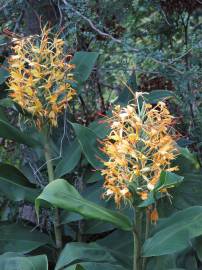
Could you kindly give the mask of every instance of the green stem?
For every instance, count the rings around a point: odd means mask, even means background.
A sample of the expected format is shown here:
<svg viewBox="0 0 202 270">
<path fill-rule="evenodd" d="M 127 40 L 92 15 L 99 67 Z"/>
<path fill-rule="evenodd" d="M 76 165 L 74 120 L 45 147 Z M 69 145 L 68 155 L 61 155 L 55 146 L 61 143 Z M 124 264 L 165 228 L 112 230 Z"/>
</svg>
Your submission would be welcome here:
<svg viewBox="0 0 202 270">
<path fill-rule="evenodd" d="M 62 247 L 62 232 L 60 226 L 60 218 L 59 209 L 56 208 L 54 214 L 54 229 L 56 245 L 57 249 L 61 249 Z M 54 174 L 52 161 L 51 159 L 50 148 L 48 143 L 46 143 L 45 148 L 45 156 L 47 167 L 49 183 L 53 181 L 54 181 Z"/>
<path fill-rule="evenodd" d="M 135 209 L 134 210 L 135 215 L 134 222 L 133 236 L 134 242 L 134 246 L 133 263 L 133 270 L 141 270 L 140 257 L 141 251 L 140 234 L 140 229 L 141 220 L 138 220 L 142 218 L 141 217 Z"/>
<path fill-rule="evenodd" d="M 146 217 L 145 232 L 145 241 L 148 239 L 149 235 L 150 222 L 148 210 L 146 210 Z M 142 270 L 144 270 L 146 266 L 146 259 L 148 258 L 144 257 L 143 256 L 142 265 Z"/>
</svg>

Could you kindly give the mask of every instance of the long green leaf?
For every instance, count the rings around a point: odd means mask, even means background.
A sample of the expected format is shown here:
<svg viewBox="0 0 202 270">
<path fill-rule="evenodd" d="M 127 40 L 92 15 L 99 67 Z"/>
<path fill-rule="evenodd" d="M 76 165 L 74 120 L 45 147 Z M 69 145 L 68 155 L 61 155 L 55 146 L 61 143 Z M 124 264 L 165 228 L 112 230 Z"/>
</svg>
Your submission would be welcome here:
<svg viewBox="0 0 202 270">
<path fill-rule="evenodd" d="M 30 231 L 33 229 L 29 227 L 24 227 L 16 224 L 12 224 L 10 225 L 1 225 L 0 228 L 0 253 L 11 252 L 16 252 L 27 253 L 38 248 L 39 247 L 47 244 L 51 244 L 49 237 L 45 234 L 35 231 Z"/>
<path fill-rule="evenodd" d="M 119 96 L 117 100 L 117 103 L 125 106 L 130 101 L 135 98 L 134 97 L 135 93 L 138 89 L 136 74 L 136 73 L 135 69 L 130 76 L 125 87 L 124 86 L 122 91 L 121 89 Z"/>
<path fill-rule="evenodd" d="M 76 81 L 82 83 L 86 81 L 90 75 L 90 74 L 97 59 L 99 54 L 96 52 L 87 52 L 81 51 L 75 53 L 73 59 L 72 58 L 72 63 L 75 64 L 74 76 Z"/>
<path fill-rule="evenodd" d="M 157 103 L 162 100 L 166 98 L 169 98 L 175 95 L 174 94 L 172 91 L 166 90 L 154 90 L 149 93 L 150 94 L 145 94 L 144 96 L 146 101 L 149 103 L 153 104 Z"/>
<path fill-rule="evenodd" d="M 0 84 L 3 84 L 9 76 L 9 72 L 7 70 L 5 66 L 2 66 L 0 69 Z"/>
<path fill-rule="evenodd" d="M 39 190 L 33 187 L 35 187 L 35 186 L 29 182 L 27 178 L 23 175 L 21 171 L 20 171 L 12 165 L 0 163 L 0 189 L 2 193 L 11 200 L 17 201 L 26 200 L 31 202 L 35 202 L 34 201 L 39 194 Z"/>
<path fill-rule="evenodd" d="M 177 185 L 183 181 L 184 177 L 182 176 L 180 176 L 174 173 L 166 171 L 162 171 L 160 177 L 158 184 L 155 186 L 155 190 L 158 190 L 156 191 L 163 189 L 172 187 Z"/>
<path fill-rule="evenodd" d="M 63 269 L 63 268 L 78 262 L 90 262 L 109 263 L 116 264 L 116 260 L 114 258 L 107 250 L 107 249 L 95 243 L 88 243 L 90 244 L 84 243 L 70 243 L 65 246 L 61 254 L 56 265 L 55 270 L 59 270 Z"/>
<path fill-rule="evenodd" d="M 202 198 L 201 194 L 202 186 L 202 175 L 200 174 L 193 174 L 189 173 L 191 174 L 184 174 L 184 180 L 180 185 L 180 186 L 175 188 L 173 194 L 172 204 L 174 205 L 176 209 L 183 209 L 192 206 L 198 205 L 202 205 Z"/>
<path fill-rule="evenodd" d="M 71 266 L 64 268 L 64 270 L 104 270 L 102 269 L 111 270 L 128 270 L 119 265 L 115 265 L 108 263 L 104 263 L 88 262 L 82 262 L 82 263 Z"/>
<path fill-rule="evenodd" d="M 70 266 L 64 268 L 63 270 L 126 270 L 128 269 L 121 267 L 123 266 L 118 265 L 114 265 L 109 263 L 105 263 L 89 262 L 84 262 Z"/>
<path fill-rule="evenodd" d="M 16 128 L 11 125 L 7 122 L 0 119 L 0 137 L 3 137 L 1 138 L 12 140 L 19 143 L 27 145 L 31 147 L 35 147 L 35 146 L 39 145 L 39 142 L 37 141 L 29 135 L 22 132 Z"/>
<path fill-rule="evenodd" d="M 178 212 L 173 215 L 165 220 L 163 224 L 163 228 L 146 241 L 143 247 L 143 256 L 147 257 L 154 256 L 159 256 L 163 255 L 170 254 L 180 251 L 190 246 L 190 241 L 194 238 L 202 234 L 202 206 L 194 206 Z"/>
<path fill-rule="evenodd" d="M 120 264 L 127 269 L 132 269 L 133 255 L 133 245 L 134 247 L 132 232 L 128 232 L 120 230 L 116 230 L 104 238 L 97 241 L 97 243 L 106 248 L 119 263 Z"/>
<path fill-rule="evenodd" d="M 68 146 L 64 153 L 62 158 L 57 165 L 55 171 L 55 177 L 58 178 L 72 171 L 78 163 L 80 159 L 81 155 L 81 147 L 77 140 L 76 140 Z"/>
<path fill-rule="evenodd" d="M 48 270 L 48 261 L 46 255 L 32 256 L 20 256 L 19 254 L 13 253 L 6 253 L 0 256 L 0 269 L 3 270 Z"/>
<path fill-rule="evenodd" d="M 178 148 L 180 152 L 180 154 L 188 160 L 189 160 L 191 164 L 193 164 L 196 169 L 199 169 L 200 167 L 199 161 L 198 161 L 196 153 L 191 153 L 188 148 L 184 147 L 182 147 L 178 146 Z"/>
<path fill-rule="evenodd" d="M 89 162 L 94 168 L 98 168 L 103 166 L 103 165 L 99 160 L 100 157 L 102 157 L 102 153 L 99 151 L 98 147 L 97 143 L 98 144 L 97 140 L 98 138 L 96 134 L 90 129 L 79 124 L 75 123 L 71 123 L 72 126 L 74 130 L 78 140 L 81 146 L 83 152 L 85 156 Z"/>
<path fill-rule="evenodd" d="M 58 179 L 47 185 L 43 191 L 40 195 L 36 200 L 35 204 L 37 213 L 39 213 L 40 202 L 45 201 L 59 208 L 78 213 L 88 219 L 95 219 L 100 220 L 111 223 L 120 228 L 124 230 L 132 230 L 132 225 L 128 218 L 122 214 L 115 211 L 109 210 L 83 198 L 79 193 L 73 186 L 63 179 Z"/>
</svg>

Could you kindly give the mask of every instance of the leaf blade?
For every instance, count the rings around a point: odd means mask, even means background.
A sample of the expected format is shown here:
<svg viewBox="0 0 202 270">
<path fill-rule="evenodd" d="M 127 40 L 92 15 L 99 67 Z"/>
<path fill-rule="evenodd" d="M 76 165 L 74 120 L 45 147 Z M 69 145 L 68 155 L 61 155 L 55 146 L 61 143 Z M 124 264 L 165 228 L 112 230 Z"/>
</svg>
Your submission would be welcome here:
<svg viewBox="0 0 202 270">
<path fill-rule="evenodd" d="M 57 179 L 47 185 L 35 202 L 36 211 L 39 213 L 40 201 L 45 201 L 51 204 L 56 207 L 60 208 L 80 214 L 88 219 L 95 219 L 100 220 L 111 223 L 124 230 L 132 230 L 132 225 L 128 218 L 122 214 L 105 208 L 97 205 L 94 203 L 83 198 L 79 193 L 73 186 L 63 179 Z"/>
</svg>

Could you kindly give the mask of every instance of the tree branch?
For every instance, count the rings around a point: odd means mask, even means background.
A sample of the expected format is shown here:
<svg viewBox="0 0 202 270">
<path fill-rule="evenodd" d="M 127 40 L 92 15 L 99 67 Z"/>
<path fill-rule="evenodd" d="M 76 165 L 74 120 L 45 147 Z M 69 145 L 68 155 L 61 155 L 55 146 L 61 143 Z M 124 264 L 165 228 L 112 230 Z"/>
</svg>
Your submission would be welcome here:
<svg viewBox="0 0 202 270">
<path fill-rule="evenodd" d="M 71 5 L 65 0 L 63 0 L 63 3 L 71 9 L 72 9 L 72 11 L 80 17 L 84 19 L 86 21 L 87 21 L 91 28 L 95 31 L 100 35 L 108 38 L 119 44 L 123 44 L 123 41 L 120 39 L 118 39 L 114 37 L 110 34 L 102 31 L 96 27 L 94 23 L 88 18 L 82 14 Z M 139 51 L 135 48 L 128 46 L 132 51 L 137 52 Z"/>
</svg>

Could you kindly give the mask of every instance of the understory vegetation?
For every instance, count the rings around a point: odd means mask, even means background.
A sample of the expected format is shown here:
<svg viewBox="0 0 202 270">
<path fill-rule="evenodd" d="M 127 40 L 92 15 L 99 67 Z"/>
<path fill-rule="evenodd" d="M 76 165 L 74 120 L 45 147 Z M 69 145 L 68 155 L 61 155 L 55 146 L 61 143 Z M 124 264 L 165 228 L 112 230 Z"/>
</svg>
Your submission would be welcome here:
<svg viewBox="0 0 202 270">
<path fill-rule="evenodd" d="M 0 0 L 0 192 L 0 270 L 198 270 L 202 269 L 202 85 L 202 2 L 198 0 L 77 0 Z"/>
</svg>

